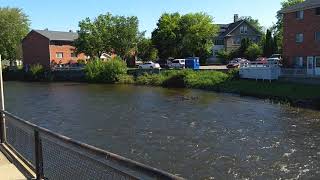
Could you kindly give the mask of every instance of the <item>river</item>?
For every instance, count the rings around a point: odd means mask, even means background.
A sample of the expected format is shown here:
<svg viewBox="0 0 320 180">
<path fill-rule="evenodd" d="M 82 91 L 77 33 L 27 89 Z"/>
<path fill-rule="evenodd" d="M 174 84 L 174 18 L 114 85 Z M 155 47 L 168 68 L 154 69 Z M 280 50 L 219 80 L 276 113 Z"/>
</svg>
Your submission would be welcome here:
<svg viewBox="0 0 320 180">
<path fill-rule="evenodd" d="M 184 89 L 169 89 L 149 87 L 122 85 L 104 85 L 65 83 L 39 83 L 5 82 L 5 102 L 6 110 L 34 123 L 59 133 L 118 154 L 123 156 L 190 179 L 320 179 L 320 112 L 316 111 L 294 108 L 285 105 L 275 104 L 263 100 L 227 94 L 220 94 L 205 91 Z"/>
</svg>

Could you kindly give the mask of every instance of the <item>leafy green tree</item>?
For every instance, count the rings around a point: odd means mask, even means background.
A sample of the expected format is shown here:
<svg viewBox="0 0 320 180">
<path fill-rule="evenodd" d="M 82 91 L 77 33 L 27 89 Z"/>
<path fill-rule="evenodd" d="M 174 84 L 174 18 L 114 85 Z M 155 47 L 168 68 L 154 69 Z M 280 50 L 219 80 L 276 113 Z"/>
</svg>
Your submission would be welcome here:
<svg viewBox="0 0 320 180">
<path fill-rule="evenodd" d="M 134 52 L 137 44 L 138 38 L 138 21 L 137 17 L 131 16 L 133 17 L 116 16 L 109 13 L 104 15 L 100 15 L 92 21 L 89 17 L 79 22 L 80 31 L 78 31 L 79 37 L 75 42 L 78 53 L 82 52 L 92 57 L 98 58 L 104 53 L 115 53 L 124 59 L 133 54 L 132 52 Z"/>
<path fill-rule="evenodd" d="M 246 49 L 245 54 L 246 58 L 248 58 L 250 60 L 255 60 L 260 56 L 262 55 L 262 51 L 261 47 L 257 44 L 254 43 L 252 44 Z"/>
<path fill-rule="evenodd" d="M 197 56 L 202 60 L 206 60 L 211 52 L 213 45 L 213 37 L 217 34 L 218 30 L 217 26 L 213 24 L 213 20 L 212 17 L 204 13 L 191 13 L 185 15 L 181 17 L 179 24 L 180 30 L 181 36 L 180 34 L 181 40 L 181 49 L 183 57 L 193 56 L 193 57 Z"/>
<path fill-rule="evenodd" d="M 258 19 L 254 19 L 250 16 L 242 18 L 242 19 L 246 20 L 249 24 L 256 28 L 259 32 L 263 33 L 263 26 L 260 24 Z"/>
<path fill-rule="evenodd" d="M 152 34 L 152 41 L 158 50 L 160 58 L 165 59 L 169 57 L 182 58 L 188 56 L 198 56 L 204 61 L 211 51 L 213 44 L 213 39 L 218 31 L 218 27 L 214 25 L 212 17 L 204 13 L 192 13 L 181 16 L 180 13 L 168 14 L 167 13 L 162 15 L 158 22 L 157 27 Z"/>
<path fill-rule="evenodd" d="M 11 8 L 7 7 L 3 8 L 0 7 L 0 55 L 1 53 L 3 59 L 6 59 L 11 61 L 11 62 L 17 59 L 21 59 L 22 57 L 22 52 L 21 43 L 22 39 L 26 36 L 29 31 L 29 21 L 28 16 L 21 10 L 23 9 L 15 8 Z"/>
<path fill-rule="evenodd" d="M 273 48 L 274 50 L 273 46 L 274 44 L 271 31 L 269 30 L 267 30 L 266 36 L 264 41 L 263 50 L 263 55 L 266 57 L 270 57 L 273 53 Z"/>
<path fill-rule="evenodd" d="M 153 45 L 151 39 L 149 39 L 144 37 L 140 38 L 140 39 L 138 43 L 138 58 L 143 60 L 144 61 L 155 61 L 158 57 L 158 51 Z"/>
<path fill-rule="evenodd" d="M 237 55 L 239 57 L 244 57 L 246 56 L 245 53 L 248 48 L 252 43 L 248 38 L 244 38 L 243 40 L 242 38 L 241 44 L 238 50 L 237 50 L 235 55 Z"/>
<path fill-rule="evenodd" d="M 159 57 L 163 59 L 165 59 L 171 57 L 179 57 L 181 56 L 180 47 L 179 47 L 181 39 L 179 29 L 179 22 L 181 18 L 180 14 L 179 13 L 175 13 L 171 14 L 166 13 L 161 16 L 159 20 L 158 19 L 157 27 L 152 33 L 152 41 L 154 45 L 155 45 L 159 52 Z"/>
<path fill-rule="evenodd" d="M 274 33 L 277 38 L 277 43 L 279 47 L 280 51 L 282 49 L 283 33 L 283 16 L 282 14 L 278 12 L 276 18 L 277 18 L 277 22 L 276 23 L 273 27 L 272 30 L 273 28 Z M 282 9 L 287 8 L 287 7 L 295 5 L 299 3 L 304 2 L 304 0 L 285 0 L 281 2 Z"/>
</svg>

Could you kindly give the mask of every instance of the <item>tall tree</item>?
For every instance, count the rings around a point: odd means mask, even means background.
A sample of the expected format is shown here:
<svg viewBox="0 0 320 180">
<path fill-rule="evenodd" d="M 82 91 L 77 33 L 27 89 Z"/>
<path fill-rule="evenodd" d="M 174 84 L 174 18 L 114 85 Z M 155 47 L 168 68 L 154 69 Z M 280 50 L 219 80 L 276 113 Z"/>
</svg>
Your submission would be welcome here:
<svg viewBox="0 0 320 180">
<path fill-rule="evenodd" d="M 191 56 L 195 56 L 200 57 L 200 60 L 205 61 L 208 57 L 211 52 L 213 45 L 213 37 L 217 34 L 218 30 L 217 26 L 213 24 L 213 20 L 212 17 L 204 13 L 191 13 L 185 15 L 181 17 L 179 24 L 181 41 L 181 52 L 184 57 Z"/>
<path fill-rule="evenodd" d="M 274 45 L 273 41 L 272 34 L 270 30 L 267 30 L 266 36 L 263 47 L 263 53 L 265 57 L 270 57 L 273 53 L 273 43 Z"/>
<path fill-rule="evenodd" d="M 260 24 L 258 19 L 254 19 L 250 16 L 246 17 L 244 17 L 240 18 L 246 20 L 249 24 L 256 28 L 260 33 L 263 33 L 263 26 Z"/>
<path fill-rule="evenodd" d="M 4 8 L 0 8 L 0 55 L 1 53 L 3 59 L 6 59 L 12 61 L 23 58 L 22 57 L 21 42 L 22 40 L 26 35 L 29 31 L 29 21 L 28 16 L 21 10 L 23 9 L 6 7 Z"/>
<path fill-rule="evenodd" d="M 254 43 L 252 44 L 246 49 L 245 54 L 246 58 L 250 59 L 248 60 L 253 60 L 253 61 L 257 59 L 258 57 L 262 55 L 262 51 L 261 47 L 257 44 Z"/>
<path fill-rule="evenodd" d="M 79 22 L 80 31 L 78 31 L 79 37 L 75 42 L 76 47 L 78 52 L 82 52 L 92 57 L 100 57 L 104 53 L 112 53 L 114 52 L 121 57 L 125 59 L 129 56 L 134 52 L 137 45 L 138 39 L 138 21 L 137 17 L 112 16 L 112 14 L 108 13 L 104 15 L 100 15 L 92 21 L 88 18 Z"/>
<path fill-rule="evenodd" d="M 139 39 L 138 46 L 138 58 L 144 61 L 155 61 L 158 57 L 158 51 L 153 45 L 151 39 L 150 39 L 143 37 Z"/>
<path fill-rule="evenodd" d="M 167 13 L 162 15 L 157 24 L 157 28 L 153 31 L 152 36 L 152 41 L 158 50 L 160 58 L 164 59 L 169 57 L 180 58 L 188 56 L 198 56 L 204 61 L 206 56 L 208 56 L 213 45 L 213 37 L 218 33 L 218 28 L 213 22 L 212 17 L 204 13 L 192 13 L 181 16 L 179 13 L 167 14 Z"/>
<path fill-rule="evenodd" d="M 180 14 L 179 13 L 175 13 L 171 14 L 166 13 L 161 16 L 159 20 L 158 19 L 157 27 L 152 33 L 152 41 L 154 45 L 155 45 L 159 52 L 159 57 L 164 59 L 170 57 L 177 57 L 181 56 L 180 49 L 179 45 L 181 40 L 179 29 L 179 22 L 181 18 Z"/>
<path fill-rule="evenodd" d="M 282 50 L 283 32 L 283 16 L 282 14 L 278 12 L 276 17 L 277 19 L 277 21 L 275 25 L 274 25 L 272 29 L 274 33 L 277 38 L 277 43 L 279 47 L 280 45 L 279 49 Z M 282 9 L 292 6 L 305 1 L 306 0 L 285 0 L 281 2 Z"/>
</svg>

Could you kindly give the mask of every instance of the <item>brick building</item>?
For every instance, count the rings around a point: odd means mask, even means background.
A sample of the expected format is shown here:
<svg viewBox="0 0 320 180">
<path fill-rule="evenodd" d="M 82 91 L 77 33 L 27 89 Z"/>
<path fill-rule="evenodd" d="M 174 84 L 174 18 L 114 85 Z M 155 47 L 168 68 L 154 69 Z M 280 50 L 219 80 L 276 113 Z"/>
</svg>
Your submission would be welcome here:
<svg viewBox="0 0 320 180">
<path fill-rule="evenodd" d="M 320 75 L 320 0 L 306 0 L 306 1 L 290 7 L 283 9 L 279 12 L 283 14 L 284 31 L 283 48 L 283 56 L 286 63 L 288 65 L 296 68 L 307 69 L 307 73 L 311 75 Z"/>
<path fill-rule="evenodd" d="M 78 38 L 78 34 L 73 32 L 64 32 L 44 30 L 32 30 L 22 41 L 23 57 L 23 61 L 24 65 L 40 64 L 47 68 L 48 68 L 54 64 L 65 64 L 77 62 L 80 59 L 86 60 L 86 56 L 83 54 L 76 55 L 75 51 L 75 47 L 73 45 L 74 40 Z"/>
</svg>

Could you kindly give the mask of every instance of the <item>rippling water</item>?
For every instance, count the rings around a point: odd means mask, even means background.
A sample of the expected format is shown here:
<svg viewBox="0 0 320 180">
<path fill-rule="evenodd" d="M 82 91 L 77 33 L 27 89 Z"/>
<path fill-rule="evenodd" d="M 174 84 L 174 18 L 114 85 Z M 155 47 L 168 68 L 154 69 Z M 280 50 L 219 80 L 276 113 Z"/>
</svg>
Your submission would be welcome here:
<svg viewBox="0 0 320 180">
<path fill-rule="evenodd" d="M 21 117 L 52 130 L 132 159 L 179 175 L 189 179 L 320 179 L 320 112 L 290 107 L 252 98 L 245 98 L 233 95 L 194 90 L 157 88 L 120 85 L 97 85 L 62 83 L 37 83 L 5 82 L 6 109 Z"/>
</svg>

